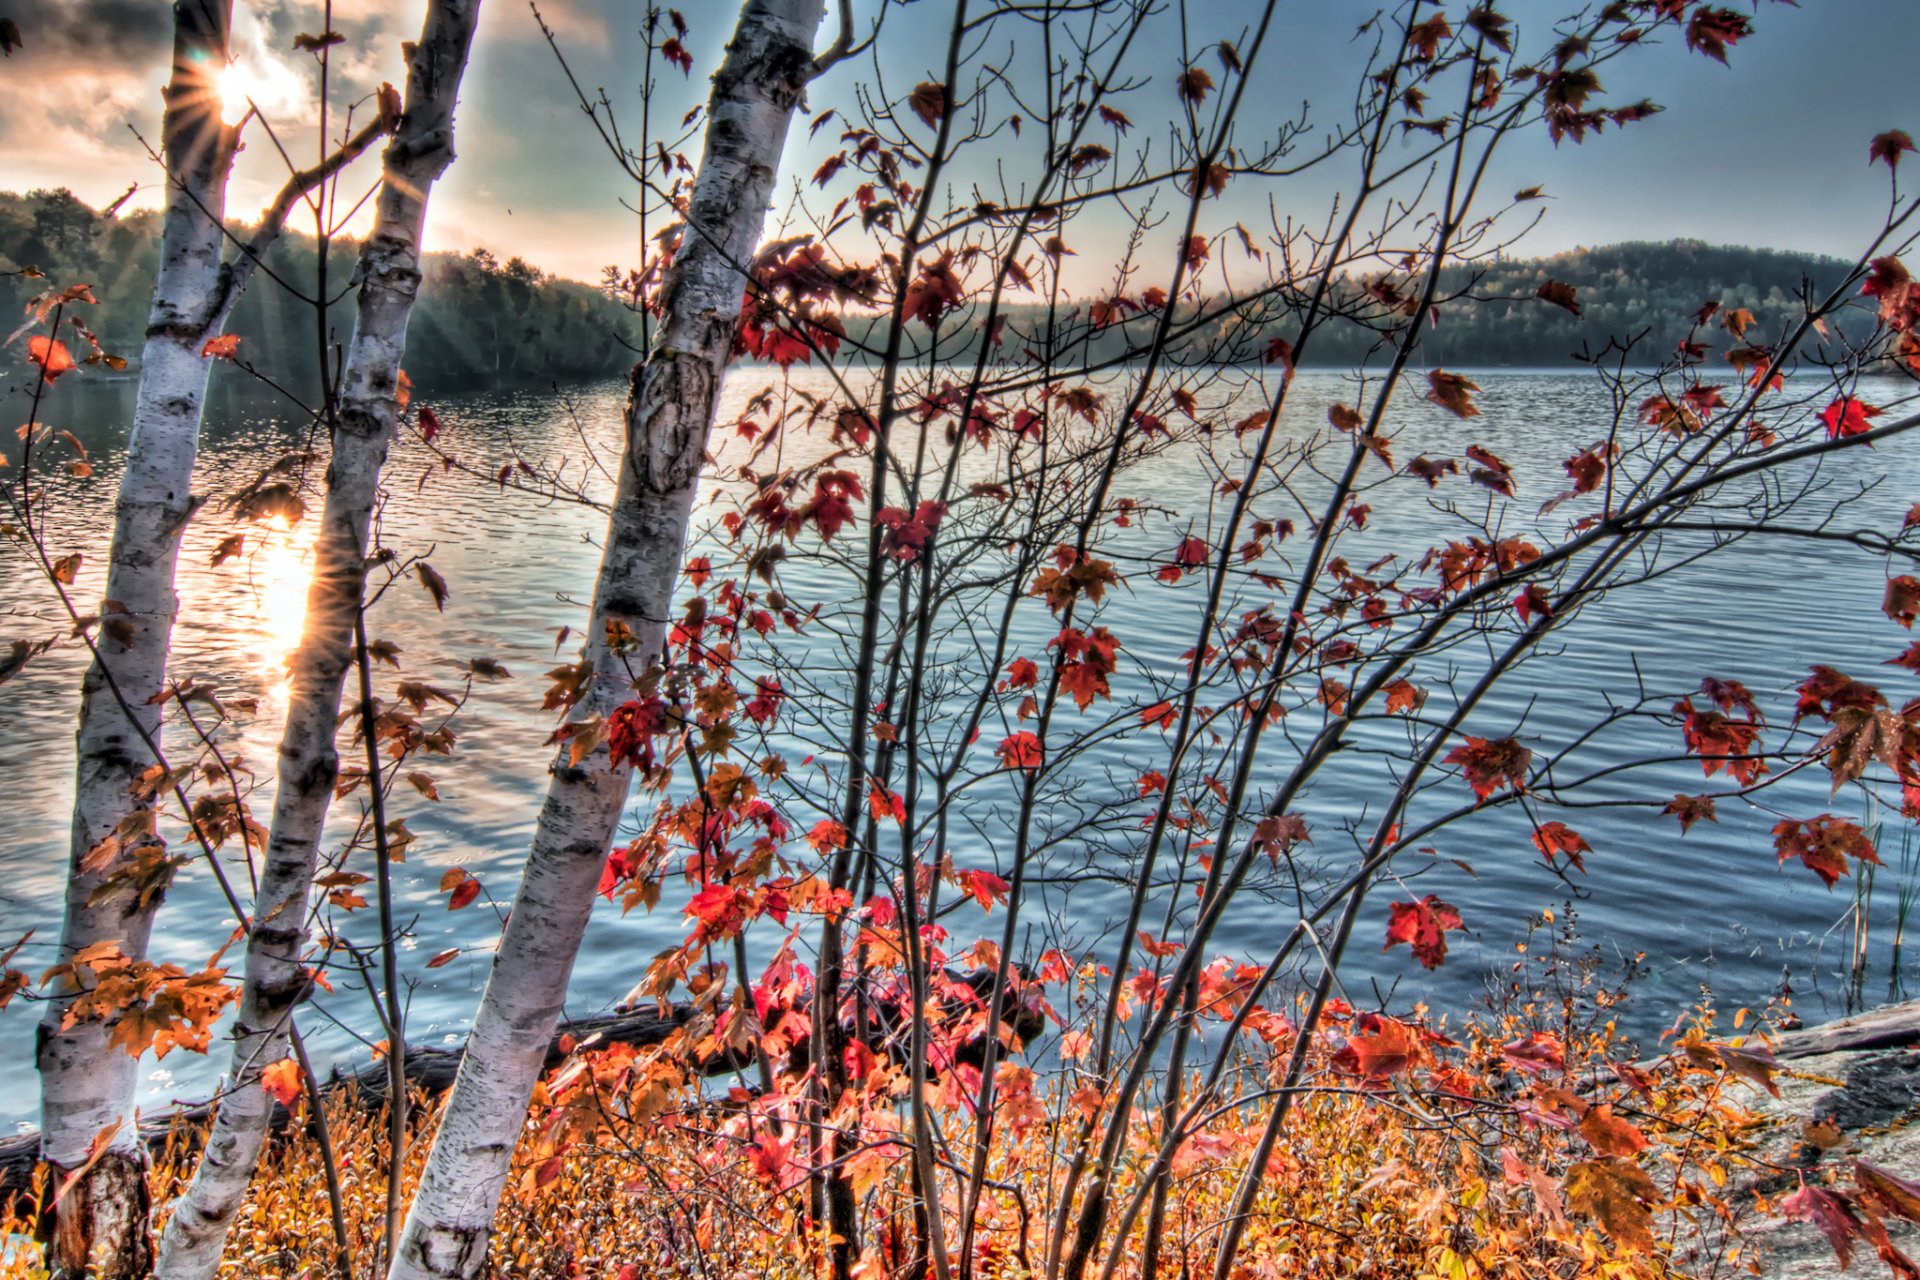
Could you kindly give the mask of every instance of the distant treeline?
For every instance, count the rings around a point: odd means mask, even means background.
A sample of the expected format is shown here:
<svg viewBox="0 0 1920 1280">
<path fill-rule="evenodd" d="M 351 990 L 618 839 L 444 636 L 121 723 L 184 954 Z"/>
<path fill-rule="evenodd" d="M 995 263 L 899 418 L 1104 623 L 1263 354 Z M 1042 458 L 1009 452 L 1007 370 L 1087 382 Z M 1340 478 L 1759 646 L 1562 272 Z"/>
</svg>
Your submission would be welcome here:
<svg viewBox="0 0 1920 1280">
<path fill-rule="evenodd" d="M 1585 248 L 1543 259 L 1507 259 L 1448 269 L 1442 290 L 1471 289 L 1471 297 L 1446 305 L 1422 337 L 1422 360 L 1443 366 L 1571 364 L 1582 347 L 1597 351 L 1611 338 L 1649 334 L 1639 353 L 1648 362 L 1665 357 L 1705 301 L 1750 310 L 1755 320 L 1748 341 L 1769 342 L 1798 318 L 1804 280 L 1823 297 L 1850 264 L 1816 255 L 1680 241 Z M 417 385 L 448 389 L 521 381 L 577 381 L 623 373 L 632 363 L 638 323 L 625 308 L 594 287 L 550 276 L 516 256 L 503 263 L 478 248 L 469 254 L 428 254 L 423 292 L 410 329 L 407 369 Z M 33 265 L 61 284 L 91 282 L 100 304 L 87 318 L 111 352 L 137 355 L 158 254 L 158 214 L 145 211 L 115 217 L 94 210 L 63 189 L 0 195 L 0 271 Z M 242 337 L 242 355 L 276 378 L 311 386 L 319 363 L 311 308 L 262 274 L 239 306 L 231 329 Z M 1378 352 L 1379 334 L 1359 324 L 1338 321 L 1315 335 L 1305 363 L 1349 366 Z M 351 332 L 354 245 L 337 241 L 329 255 L 330 318 L 337 342 Z M 267 264 L 275 275 L 312 294 L 317 252 L 312 238 L 290 233 L 271 253 Z M 1230 318 L 1182 343 L 1189 350 L 1259 352 L 1268 336 L 1294 337 L 1287 318 L 1269 315 L 1256 342 L 1228 342 Z M 1138 321 L 1093 334 L 1075 356 L 1098 360 L 1119 354 L 1144 331 Z M 1582 314 L 1577 316 L 1534 295 L 1549 279 L 1573 286 Z M 1016 306 L 1009 311 L 1006 351 L 1043 319 L 1035 308 Z M 42 283 L 13 277 L 0 279 L 0 304 L 18 308 Z M 941 344 L 943 358 L 961 358 L 978 338 L 959 330 Z M 845 325 L 857 345 L 880 317 L 850 314 Z M 1737 344 L 1717 325 L 1702 337 L 1712 349 Z"/>
<path fill-rule="evenodd" d="M 1435 366 L 1551 366 L 1576 364 L 1582 352 L 1598 356 L 1611 339 L 1634 340 L 1633 364 L 1652 365 L 1672 356 L 1705 303 L 1718 302 L 1722 310 L 1693 337 L 1713 355 L 1744 344 L 1724 326 L 1725 315 L 1742 307 L 1753 314 L 1743 343 L 1773 343 L 1803 316 L 1800 292 L 1809 281 L 1813 298 L 1822 301 L 1853 264 L 1817 255 L 1677 241 L 1584 248 L 1546 258 L 1494 260 L 1444 269 L 1439 297 L 1450 299 L 1422 327 L 1420 361 Z M 1185 329 L 1173 361 L 1258 361 L 1273 338 L 1299 342 L 1299 299 L 1283 295 Z M 1302 354 L 1301 364 L 1345 368 L 1391 356 L 1391 341 L 1383 340 L 1382 323 L 1362 324 L 1351 316 L 1384 313 L 1365 297 L 1369 277 L 1356 273 L 1335 292 L 1340 315 L 1320 325 Z M 1121 324 L 1095 324 L 1101 304 L 1086 301 L 1057 313 L 1053 333 L 1071 347 L 1071 359 L 1099 362 L 1122 358 L 1149 337 L 1157 314 L 1131 310 Z M 1014 358 L 1046 328 L 1046 313 L 1035 305 L 1006 306 L 1001 351 Z M 965 362 L 977 348 L 981 327 L 950 322 L 939 347 L 942 360 Z M 846 326 L 853 342 L 870 350 L 884 346 L 871 321 L 849 319 Z M 1548 281 L 1572 286 L 1579 314 L 1537 296 Z M 1845 334 L 1872 328 L 1872 309 L 1866 306 L 1833 326 Z M 1417 296 L 1420 281 L 1400 272 L 1389 279 L 1402 296 Z M 1223 311 L 1217 300 L 1205 300 L 1201 312 Z"/>
<path fill-rule="evenodd" d="M 596 288 L 548 275 L 517 257 L 502 263 L 486 251 L 427 254 L 422 292 L 409 328 L 406 369 L 417 386 L 448 389 L 521 381 L 577 381 L 625 372 L 635 357 L 620 341 L 638 331 L 633 316 Z M 0 280 L 0 306 L 16 317 L 25 301 L 48 284 L 90 283 L 98 303 L 83 316 L 110 353 L 137 358 L 147 318 L 159 250 L 159 214 L 148 210 L 113 217 L 94 210 L 65 190 L 38 190 L 24 195 L 0 192 L 0 272 L 33 266 L 46 274 L 47 282 L 12 275 Z M 317 283 L 317 241 L 290 232 L 275 247 L 238 307 L 229 329 L 242 337 L 240 356 L 277 380 L 307 388 L 316 385 L 320 356 L 313 305 L 276 284 L 268 272 L 313 298 Z M 354 295 L 350 286 L 358 245 L 336 240 L 328 253 L 329 322 L 333 340 L 343 345 L 352 331 Z M 243 239 L 249 230 L 236 224 L 232 232 Z"/>
<path fill-rule="evenodd" d="M 1422 353 L 1429 364 L 1552 365 L 1570 363 L 1583 345 L 1596 352 L 1610 339 L 1648 335 L 1639 350 L 1649 361 L 1668 357 L 1704 303 L 1718 302 L 1725 312 L 1744 307 L 1755 315 L 1748 342 L 1771 342 L 1802 317 L 1801 289 L 1810 281 L 1815 300 L 1823 300 L 1853 264 L 1817 255 L 1679 240 L 1660 243 L 1636 242 L 1581 249 L 1542 259 L 1512 259 L 1476 265 L 1472 300 L 1451 303 L 1422 337 Z M 1351 331 L 1327 334 L 1329 350 L 1318 351 L 1316 360 L 1348 361 L 1359 356 L 1369 335 Z M 1575 286 L 1579 317 L 1534 295 L 1549 279 Z M 1711 351 L 1739 345 L 1717 322 L 1699 336 Z M 1467 268 L 1443 271 L 1442 289 L 1456 289 L 1467 283 Z"/>
</svg>

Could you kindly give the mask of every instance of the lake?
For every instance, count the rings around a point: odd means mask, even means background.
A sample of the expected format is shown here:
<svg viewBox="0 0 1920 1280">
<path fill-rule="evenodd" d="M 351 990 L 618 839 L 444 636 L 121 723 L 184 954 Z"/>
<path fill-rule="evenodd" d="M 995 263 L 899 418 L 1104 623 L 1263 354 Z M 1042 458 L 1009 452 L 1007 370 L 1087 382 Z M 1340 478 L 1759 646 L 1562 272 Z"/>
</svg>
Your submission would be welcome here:
<svg viewBox="0 0 1920 1280">
<path fill-rule="evenodd" d="M 388 546 L 429 556 L 454 591 L 443 614 L 410 582 L 398 584 L 371 614 L 370 633 L 399 645 L 409 676 L 456 685 L 456 659 L 491 656 L 516 678 L 479 686 L 456 718 L 458 753 L 430 763 L 443 803 L 404 793 L 397 803 L 416 839 L 398 873 L 413 1043 L 457 1043 L 473 1007 L 540 801 L 553 716 L 539 708 L 558 629 L 582 624 L 604 518 L 588 506 L 533 498 L 438 470 L 412 439 L 396 448 L 382 530 Z M 1510 964 L 1526 917 L 1574 898 L 1583 938 L 1609 957 L 1648 957 L 1625 1020 L 1650 1037 L 1706 991 L 1724 1008 L 1763 1002 L 1789 979 L 1799 1015 L 1811 1022 L 1845 1008 L 1854 882 L 1827 891 L 1803 866 L 1776 867 L 1768 814 L 1722 804 L 1719 824 L 1700 823 L 1683 840 L 1675 821 L 1630 808 L 1594 807 L 1571 819 L 1592 844 L 1587 874 L 1563 881 L 1530 848 L 1525 820 L 1509 809 L 1444 834 L 1417 888 L 1457 904 L 1470 926 L 1436 974 L 1378 948 L 1390 894 L 1377 894 L 1358 933 L 1346 980 L 1350 997 L 1463 1007 Z M 1641 677 L 1653 689 L 1686 692 L 1705 674 L 1747 682 L 1782 726 L 1809 661 L 1826 660 L 1906 701 L 1913 676 L 1880 665 L 1913 639 L 1879 611 L 1886 566 L 1867 554 L 1794 542 L 1744 545 L 1597 608 L 1570 627 L 1524 685 L 1485 706 L 1473 725 L 1503 735 L 1527 711 L 1525 735 L 1548 749 L 1591 717 L 1604 691 Z M 252 808 L 266 819 L 284 687 L 282 666 L 299 636 L 313 521 L 248 535 L 246 554 L 213 568 L 212 549 L 234 526 L 210 505 L 185 533 L 173 670 L 261 700 L 257 713 L 240 716 L 237 749 L 259 778 Z M 68 645 L 35 661 L 0 691 L 0 942 L 37 929 L 17 963 L 37 976 L 52 961 L 65 863 L 75 705 L 85 651 Z M 1417 400 L 1395 413 L 1398 457 L 1479 440 L 1514 464 L 1525 512 L 1565 484 L 1559 461 L 1590 440 L 1605 398 L 1585 372 L 1478 371 L 1485 416 L 1464 427 Z M 617 380 L 567 392 L 519 390 L 431 398 L 450 447 L 489 471 L 517 447 L 529 456 L 581 458 L 581 439 L 615 440 L 625 385 Z M 49 404 L 47 419 L 76 433 L 94 454 L 95 478 L 58 482 L 52 549 L 87 553 L 75 599 L 96 601 L 131 386 L 68 381 Z M 575 1016 L 605 1011 L 685 929 L 672 906 L 625 916 L 605 902 L 596 911 L 573 982 Z M 257 394 L 225 387 L 212 401 L 195 490 L 217 496 L 239 489 L 305 436 Z M 1905 440 L 1837 462 L 1829 479 L 1869 486 L 1849 524 L 1892 531 L 1915 500 L 1920 445 Z M 205 868 L 184 871 L 161 914 L 155 956 L 197 966 L 233 926 Z M 1920 885 L 1920 850 L 1890 814 L 1873 903 L 1866 997 L 1870 1003 L 1900 989 L 1890 970 L 1900 884 Z M 30 1124 L 38 1106 L 31 1070 L 35 1005 L 17 999 L 0 1020 L 0 1125 Z M 344 984 L 301 1017 L 320 1060 L 365 1062 L 372 1023 L 363 996 Z M 64 631 L 55 600 L 12 551 L 0 571 L 0 640 Z M 1165 671 L 1191 642 L 1179 591 L 1156 596 L 1138 595 L 1158 623 L 1130 648 L 1131 672 Z M 150 1067 L 142 1105 L 207 1096 L 227 1055 L 218 1040 L 211 1061 L 178 1051 Z M 1338 818 L 1365 811 L 1369 796 L 1334 776 L 1305 798 L 1322 854 L 1336 855 Z M 1117 912 L 1119 888 L 1084 881 L 1045 887 L 1051 914 L 1099 923 Z M 1697 763 L 1679 760 L 1594 792 L 1597 799 L 1708 790 Z M 1425 546 L 1431 511 L 1380 499 L 1366 546 Z M 1199 468 L 1168 456 L 1145 483 L 1160 504 L 1193 508 L 1212 482 Z M 1234 916 L 1218 942 L 1230 952 L 1263 957 L 1288 919 L 1266 907 Z M 1678 754 L 1677 733 L 1657 740 L 1615 735 L 1579 755 L 1580 772 L 1606 768 L 1652 749 Z M 1303 372 L 1292 412 L 1311 424 L 1351 391 L 1339 374 Z M 1828 806 L 1824 776 L 1806 775 L 1770 794 L 1766 803 L 1801 817 Z M 454 865 L 480 876 L 492 901 L 450 914 L 437 882 Z M 796 556 L 781 571 L 796 598 L 844 592 L 843 579 Z M 742 370 L 728 380 L 724 421 L 769 377 Z M 1089 777 L 1136 768 L 1121 745 L 1086 758 Z M 1039 657 L 1045 613 L 1021 620 L 1015 639 Z M 980 825 L 971 865 L 992 864 L 992 821 Z M 370 911 L 345 919 L 342 932 L 364 941 L 375 932 Z M 1903 394 L 1896 386 L 1862 386 L 1862 398 L 1888 404 Z M 425 958 L 453 947 L 459 958 L 429 971 Z M 1835 811 L 1860 820 L 1859 803 L 1843 793 Z M 824 392 L 820 374 L 799 372 L 795 380 Z M 1165 524 L 1138 537 L 1168 546 Z"/>
</svg>

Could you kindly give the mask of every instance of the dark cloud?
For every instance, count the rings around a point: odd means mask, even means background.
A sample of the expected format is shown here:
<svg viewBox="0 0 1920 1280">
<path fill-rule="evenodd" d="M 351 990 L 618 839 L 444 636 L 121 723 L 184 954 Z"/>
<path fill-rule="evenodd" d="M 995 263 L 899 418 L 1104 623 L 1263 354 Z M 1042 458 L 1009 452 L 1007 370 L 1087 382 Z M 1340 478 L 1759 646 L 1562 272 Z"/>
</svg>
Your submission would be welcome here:
<svg viewBox="0 0 1920 1280">
<path fill-rule="evenodd" d="M 101 69 L 146 69 L 163 64 L 171 56 L 172 6 L 155 0 L 62 0 L 51 4 L 0 4 L 0 16 L 10 17 L 22 33 L 23 48 L 13 56 L 34 61 L 89 62 Z"/>
</svg>

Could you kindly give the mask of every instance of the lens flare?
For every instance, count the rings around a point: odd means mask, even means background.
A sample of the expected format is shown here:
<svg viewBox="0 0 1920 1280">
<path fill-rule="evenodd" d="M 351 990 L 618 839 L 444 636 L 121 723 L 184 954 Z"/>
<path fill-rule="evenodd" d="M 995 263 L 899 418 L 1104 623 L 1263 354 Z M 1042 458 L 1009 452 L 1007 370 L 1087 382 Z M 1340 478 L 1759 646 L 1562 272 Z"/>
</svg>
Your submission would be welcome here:
<svg viewBox="0 0 1920 1280">
<path fill-rule="evenodd" d="M 266 43 L 264 30 L 255 22 L 244 33 L 237 31 L 233 46 L 233 60 L 216 78 L 215 84 L 221 102 L 222 120 L 229 125 L 239 124 L 250 108 L 268 116 L 279 117 L 306 109 L 311 93 L 300 73 L 273 53 Z"/>
</svg>

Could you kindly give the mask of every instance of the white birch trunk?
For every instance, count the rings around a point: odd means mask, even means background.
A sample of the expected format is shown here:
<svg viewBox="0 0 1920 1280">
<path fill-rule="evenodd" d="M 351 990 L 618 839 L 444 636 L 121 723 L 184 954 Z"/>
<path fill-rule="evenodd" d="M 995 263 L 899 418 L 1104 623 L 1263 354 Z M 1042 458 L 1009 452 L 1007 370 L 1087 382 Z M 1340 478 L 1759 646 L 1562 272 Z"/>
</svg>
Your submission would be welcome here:
<svg viewBox="0 0 1920 1280">
<path fill-rule="evenodd" d="M 633 695 L 624 660 L 606 649 L 607 624 L 624 622 L 638 640 L 634 671 L 655 662 L 661 653 L 685 536 L 722 378 L 739 322 L 747 263 L 757 247 L 788 130 L 810 74 L 821 0 L 747 0 L 710 96 L 704 149 L 680 250 L 663 286 L 664 319 L 655 346 L 633 372 L 626 414 L 626 443 L 586 637 L 595 674 L 573 717 L 603 716 Z M 390 1280 L 465 1280 L 482 1274 L 492 1222 L 564 996 L 598 881 L 629 789 L 630 770 L 612 767 L 604 744 L 575 767 L 563 747 L 556 758 L 526 869 L 425 1170 L 390 1270 Z"/>
<path fill-rule="evenodd" d="M 362 601 L 370 520 L 399 411 L 396 395 L 409 318 L 420 286 L 420 241 L 432 185 L 453 159 L 453 114 L 481 0 L 429 0 L 424 28 L 410 61 L 403 116 L 386 151 L 375 224 L 360 252 L 356 325 L 345 359 L 304 632 L 292 663 L 292 690 L 280 748 L 273 818 L 255 900 L 232 1061 L 207 1146 L 162 1235 L 157 1272 L 164 1280 L 201 1280 L 216 1273 L 230 1224 L 244 1197 L 271 1119 L 273 1100 L 259 1084 L 263 1068 L 286 1056 L 291 1014 L 308 986 L 302 965 L 309 898 L 322 834 L 338 772 L 336 729 L 345 675 L 354 662 L 354 623 Z"/>
<path fill-rule="evenodd" d="M 226 64 L 232 0 L 198 0 L 177 5 L 172 75 L 166 88 L 162 148 L 168 176 L 160 258 L 115 519 L 96 655 L 83 681 L 66 906 L 59 953 L 62 960 L 95 943 L 114 940 L 128 957 L 145 956 L 154 909 L 137 909 L 131 891 L 95 898 L 112 865 L 85 871 L 81 861 L 142 808 L 131 787 L 155 758 L 148 745 L 161 732 L 161 709 L 148 703 L 163 687 L 177 602 L 173 582 L 180 535 L 194 508 L 190 490 L 209 363 L 199 352 L 222 302 L 222 220 L 235 136 L 221 123 L 213 78 Z M 97 1020 L 60 1028 L 73 991 L 50 991 L 35 1050 L 42 1091 L 41 1150 L 55 1180 L 86 1163 L 98 1138 L 117 1123 L 100 1157 L 50 1211 L 48 1263 L 55 1276 L 143 1276 L 151 1264 L 144 1154 L 132 1109 L 139 1059 L 108 1045 L 108 1025 Z"/>
</svg>

